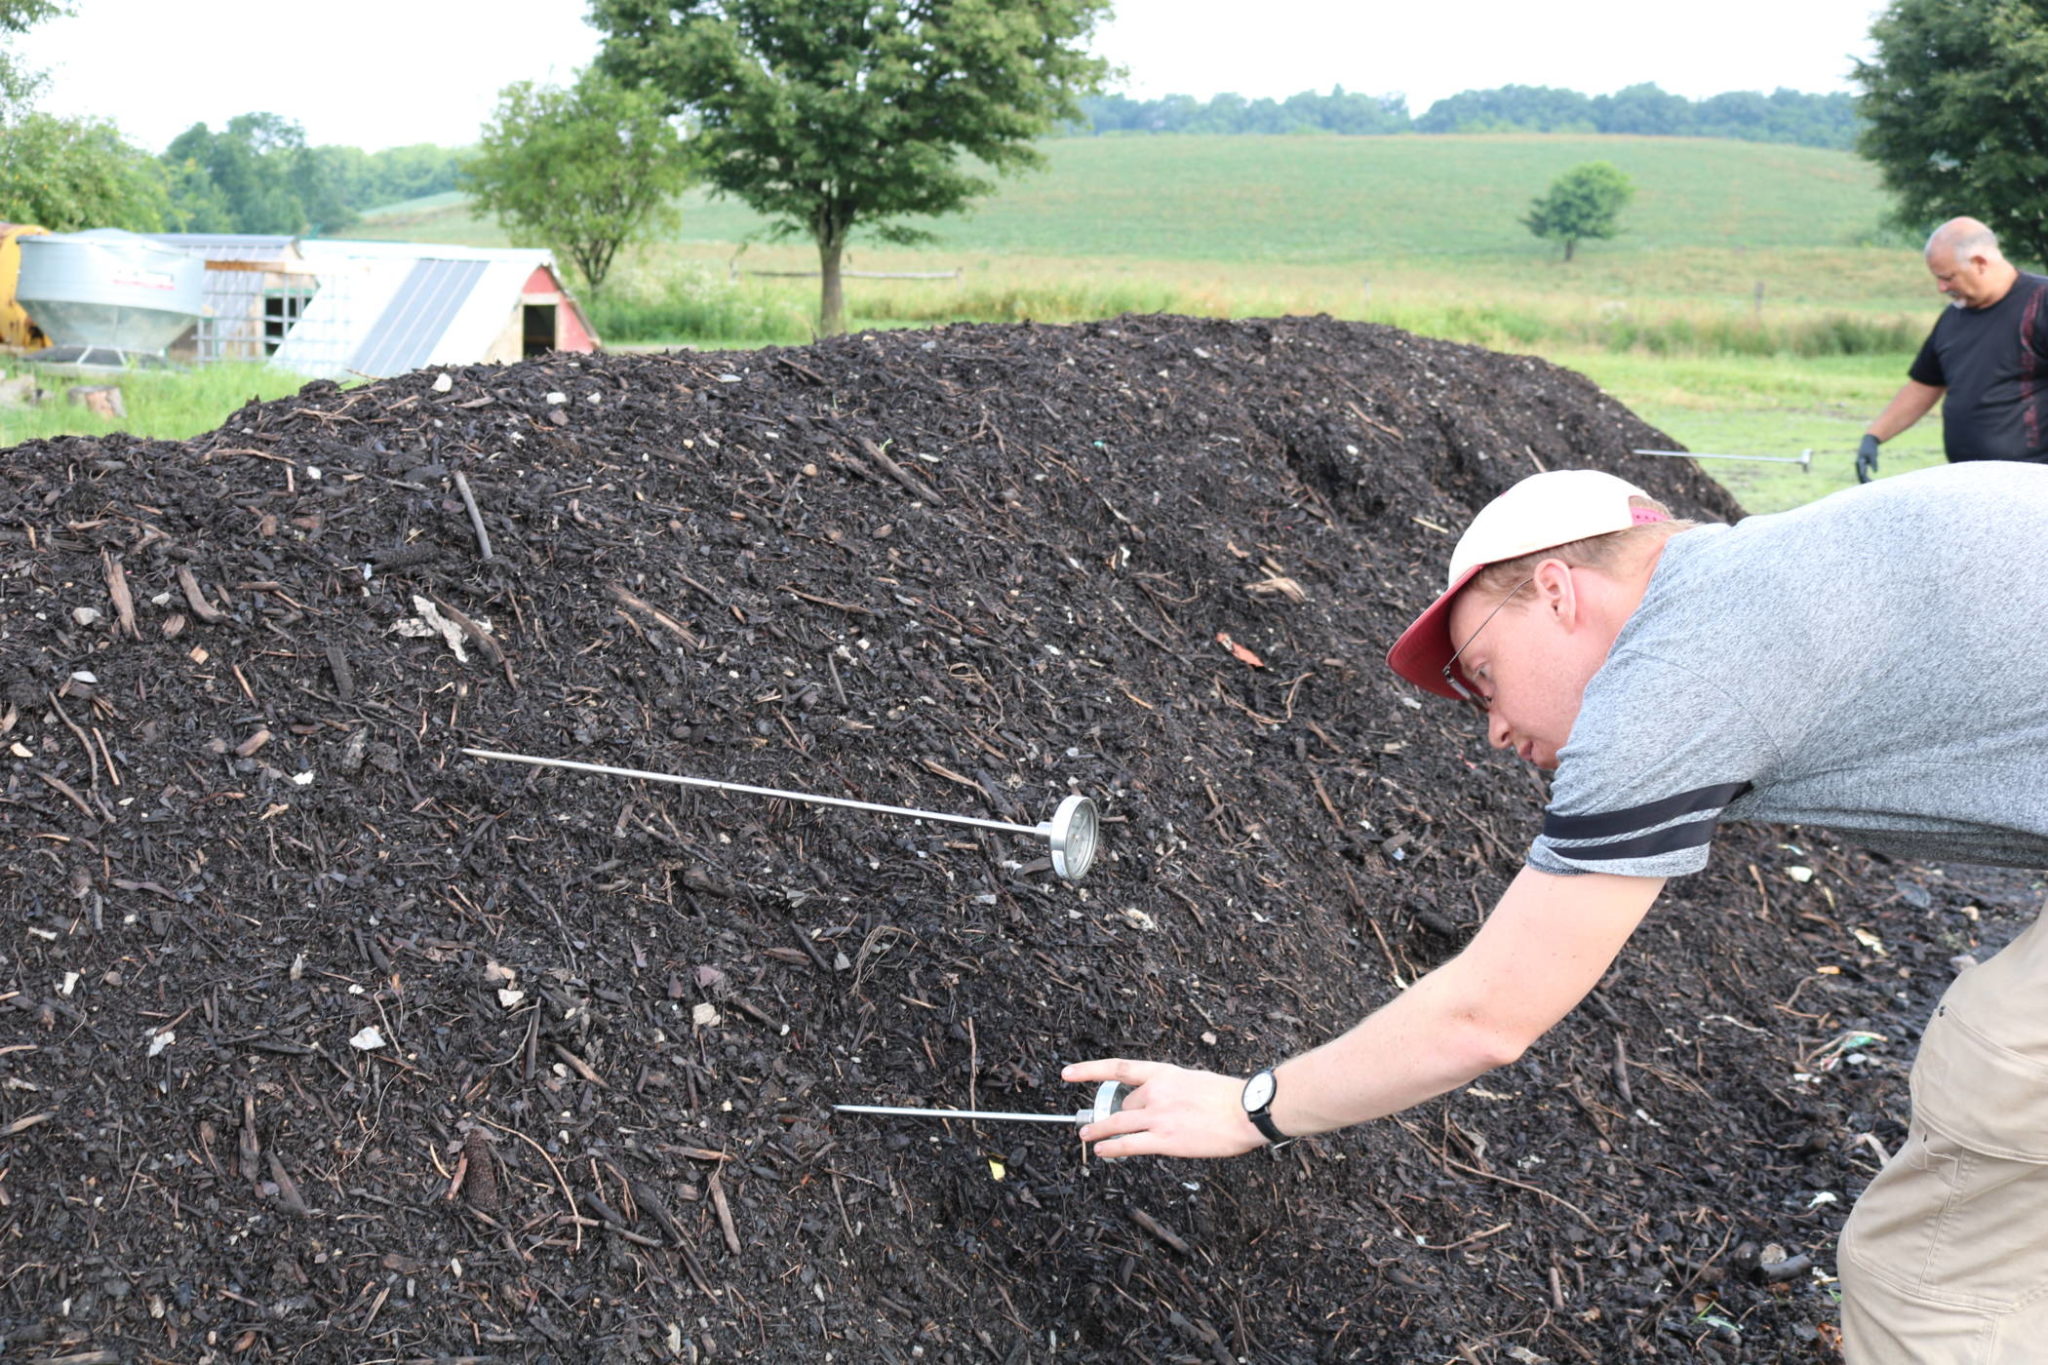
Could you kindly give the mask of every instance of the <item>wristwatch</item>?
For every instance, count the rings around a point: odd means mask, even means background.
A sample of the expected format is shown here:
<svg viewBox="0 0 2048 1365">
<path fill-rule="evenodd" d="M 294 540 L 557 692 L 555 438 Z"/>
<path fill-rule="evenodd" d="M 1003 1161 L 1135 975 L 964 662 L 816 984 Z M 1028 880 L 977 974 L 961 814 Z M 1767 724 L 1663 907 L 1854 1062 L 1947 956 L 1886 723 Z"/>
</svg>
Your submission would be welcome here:
<svg viewBox="0 0 2048 1365">
<path fill-rule="evenodd" d="M 1247 1117 L 1266 1139 L 1269 1149 L 1279 1149 L 1295 1140 L 1282 1133 L 1271 1117 L 1271 1106 L 1277 1092 L 1277 1081 L 1274 1071 L 1269 1068 L 1258 1072 L 1248 1079 L 1242 1093 L 1242 1104 Z"/>
</svg>

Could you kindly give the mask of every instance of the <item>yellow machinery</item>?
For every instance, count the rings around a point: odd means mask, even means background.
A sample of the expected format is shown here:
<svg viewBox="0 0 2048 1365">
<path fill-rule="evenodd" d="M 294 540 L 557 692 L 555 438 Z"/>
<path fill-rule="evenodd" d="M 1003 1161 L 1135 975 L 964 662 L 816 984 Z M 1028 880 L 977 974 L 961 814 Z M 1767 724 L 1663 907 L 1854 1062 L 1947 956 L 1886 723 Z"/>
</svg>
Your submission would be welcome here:
<svg viewBox="0 0 2048 1365">
<path fill-rule="evenodd" d="M 47 348 L 51 343 L 16 300 L 15 291 L 19 275 L 21 255 L 19 239 L 26 236 L 47 234 L 47 229 L 37 226 L 0 223 L 0 346 L 24 350 Z"/>
</svg>

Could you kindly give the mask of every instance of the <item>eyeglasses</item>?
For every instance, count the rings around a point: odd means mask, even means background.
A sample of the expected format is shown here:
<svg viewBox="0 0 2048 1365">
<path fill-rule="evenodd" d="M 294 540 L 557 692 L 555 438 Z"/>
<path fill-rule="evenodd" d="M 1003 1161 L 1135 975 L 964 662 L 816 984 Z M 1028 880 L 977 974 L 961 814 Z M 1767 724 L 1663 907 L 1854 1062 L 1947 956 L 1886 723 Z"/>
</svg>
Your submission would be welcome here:
<svg viewBox="0 0 2048 1365">
<path fill-rule="evenodd" d="M 1523 588 L 1534 582 L 1532 577 L 1521 581 L 1505 595 L 1450 657 L 1443 668 L 1443 676 L 1447 684 L 1461 699 L 1482 712 L 1490 711 L 1490 699 L 1468 687 L 1457 675 L 1455 667 L 1459 658 L 1499 612 Z"/>
</svg>

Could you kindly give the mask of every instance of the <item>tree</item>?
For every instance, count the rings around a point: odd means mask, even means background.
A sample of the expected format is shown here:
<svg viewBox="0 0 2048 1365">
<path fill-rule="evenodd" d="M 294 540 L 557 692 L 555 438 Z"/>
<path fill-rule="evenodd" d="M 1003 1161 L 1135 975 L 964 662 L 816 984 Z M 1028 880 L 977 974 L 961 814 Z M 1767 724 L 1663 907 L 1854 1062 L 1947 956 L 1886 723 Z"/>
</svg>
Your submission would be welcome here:
<svg viewBox="0 0 2048 1365">
<path fill-rule="evenodd" d="M 841 263 L 850 233 L 858 226 L 887 242 L 929 240 L 904 219 L 955 212 L 994 187 L 979 167 L 1010 174 L 1042 163 L 1031 141 L 1079 114 L 1078 97 L 1097 90 L 1111 69 L 1085 47 L 1110 0 L 593 0 L 592 22 L 607 35 L 599 64 L 624 80 L 647 83 L 696 124 L 705 178 L 714 186 L 772 218 L 777 235 L 809 235 L 820 253 L 822 332 L 845 330 Z"/>
<path fill-rule="evenodd" d="M 1583 132 L 1594 130 L 1592 102 L 1582 93 L 1557 88 L 1510 85 L 1488 90 L 1467 90 L 1435 102 L 1414 124 L 1415 131 L 1423 133 L 1470 133 L 1512 129 L 1547 132 Z"/>
<path fill-rule="evenodd" d="M 302 127 L 295 122 L 273 113 L 256 112 L 233 117 L 222 132 L 215 133 L 204 123 L 196 124 L 173 140 L 161 159 L 173 171 L 188 161 L 198 168 L 224 198 L 234 232 L 285 235 L 336 229 L 354 217 L 342 201 L 325 160 L 306 144 Z M 189 185 L 189 177 L 173 173 L 173 180 Z"/>
<path fill-rule="evenodd" d="M 494 213 L 519 245 L 546 245 L 570 262 L 593 294 L 600 290 L 622 245 L 674 225 L 676 215 L 671 203 L 693 176 L 682 139 L 660 95 L 622 85 L 594 69 L 582 72 L 573 88 L 539 87 L 524 81 L 505 88 L 492 121 L 484 127 L 477 152 L 460 174 L 480 206 Z"/>
<path fill-rule="evenodd" d="M 186 233 L 225 234 L 235 231 L 234 217 L 225 195 L 214 182 L 204 167 L 190 157 L 174 160 L 167 156 L 160 160 L 166 180 L 170 202 L 166 215 L 166 227 L 172 231 Z"/>
<path fill-rule="evenodd" d="M 1521 220 L 1537 238 L 1563 241 L 1565 261 L 1571 261 L 1578 241 L 1612 239 L 1618 232 L 1619 214 L 1634 196 L 1634 185 L 1627 175 L 1606 161 L 1583 163 L 1561 174 L 1544 194 L 1532 202 L 1529 214 Z"/>
<path fill-rule="evenodd" d="M 66 119 L 37 111 L 0 125 L 0 220 L 35 224 L 57 232 L 115 226 L 141 232 L 162 231 L 170 205 L 163 171 L 154 158 L 125 141 L 113 124 L 98 119 Z"/>
<path fill-rule="evenodd" d="M 457 152 L 431 144 L 413 144 L 379 151 L 368 156 L 367 178 L 362 190 L 362 197 L 350 201 L 354 206 L 364 208 L 413 199 L 452 190 L 457 187 L 461 157 Z"/>
<path fill-rule="evenodd" d="M 0 220 L 31 223 L 58 231 L 114 226 L 144 231 L 161 230 L 167 203 L 165 180 L 151 157 L 124 141 L 112 123 L 92 118 L 62 118 L 34 110 L 33 103 L 43 84 L 42 74 L 22 66 L 13 54 L 0 45 Z M 42 21 L 71 12 L 57 0 L 0 0 L 0 44 Z"/>
<path fill-rule="evenodd" d="M 1611 95 L 1594 96 L 1590 103 L 1596 127 L 1602 133 L 1653 135 L 1682 135 L 1692 130 L 1694 106 L 1685 97 L 1666 92 L 1654 83 L 1639 83 L 1624 88 Z"/>
<path fill-rule="evenodd" d="M 26 104 L 43 82 L 42 74 L 20 66 L 13 54 L 0 47 L 0 120 L 11 121 L 18 113 L 24 113 Z M 69 10 L 58 0 L 0 0 L 0 43 L 9 36 L 21 34 L 46 19 L 68 14 Z"/>
<path fill-rule="evenodd" d="M 1895 0 L 1873 26 L 1874 58 L 1857 64 L 1853 75 L 1864 90 L 1857 103 L 1866 125 L 1858 149 L 1879 168 L 1884 184 L 1897 195 L 1896 222 L 1921 233 L 1937 222 L 1963 213 L 1983 220 L 2003 237 L 2007 251 L 2017 259 L 2048 263 L 2048 15 L 2040 4 L 1995 0 Z"/>
</svg>

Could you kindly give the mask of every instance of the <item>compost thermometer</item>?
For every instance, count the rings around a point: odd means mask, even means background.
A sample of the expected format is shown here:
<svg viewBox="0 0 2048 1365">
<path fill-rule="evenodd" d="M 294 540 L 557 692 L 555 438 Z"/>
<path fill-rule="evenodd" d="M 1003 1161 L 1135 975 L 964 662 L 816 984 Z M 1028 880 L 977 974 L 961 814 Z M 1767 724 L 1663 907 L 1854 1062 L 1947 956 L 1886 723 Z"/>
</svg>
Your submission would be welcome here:
<svg viewBox="0 0 2048 1365">
<path fill-rule="evenodd" d="M 1058 1114 L 835 1104 L 834 1111 L 889 1116 L 987 1121 L 1009 1121 L 1070 1124 L 1078 1128 L 1102 1121 L 1120 1110 L 1128 1090 L 1120 1081 L 1103 1081 L 1097 1088 L 1091 1105 L 1072 1114 Z"/>
<path fill-rule="evenodd" d="M 550 758 L 468 748 L 461 752 L 479 758 L 704 788 L 945 822 L 1047 838 L 1053 867 L 1060 880 L 1078 881 L 1093 863 L 1098 835 L 1098 816 L 1093 800 L 1075 793 L 1062 799 L 1050 820 L 1034 826 L 869 803 L 848 799 L 706 779 Z"/>
</svg>

